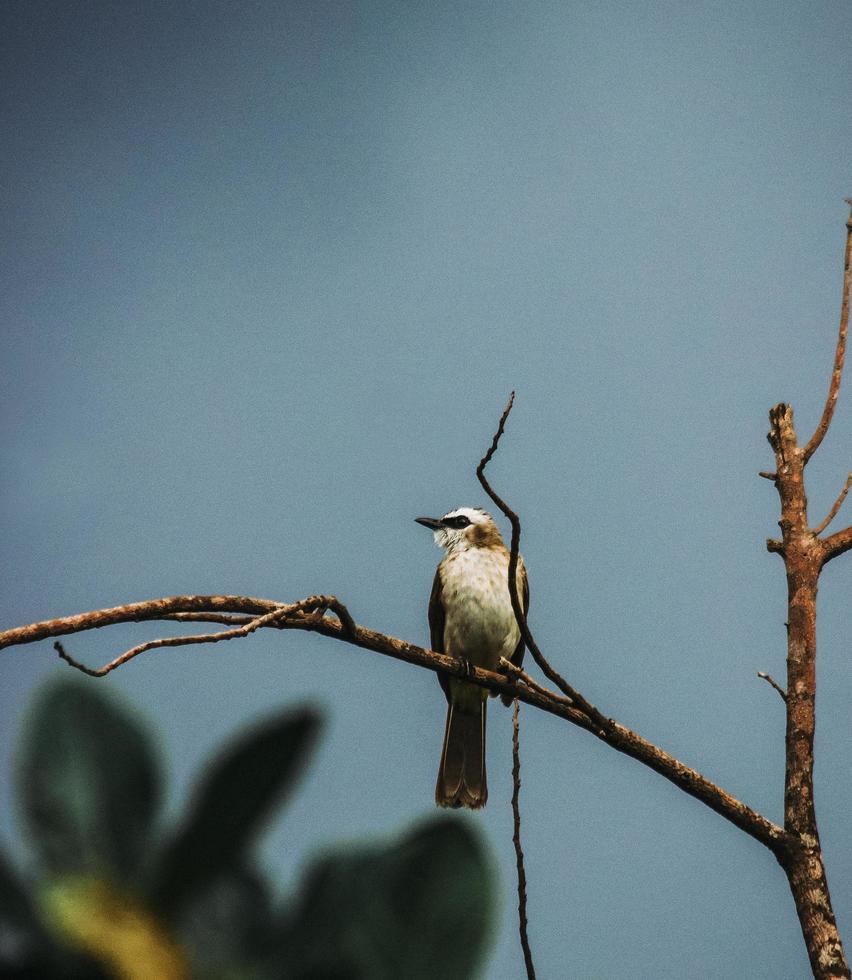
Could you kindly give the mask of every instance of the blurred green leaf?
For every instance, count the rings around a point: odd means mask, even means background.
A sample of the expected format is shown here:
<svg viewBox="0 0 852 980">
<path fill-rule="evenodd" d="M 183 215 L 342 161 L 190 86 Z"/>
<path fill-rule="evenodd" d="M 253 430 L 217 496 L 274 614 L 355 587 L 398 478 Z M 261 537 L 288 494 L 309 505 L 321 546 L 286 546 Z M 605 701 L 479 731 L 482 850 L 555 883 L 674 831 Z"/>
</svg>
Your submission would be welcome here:
<svg viewBox="0 0 852 980">
<path fill-rule="evenodd" d="M 97 980 L 106 976 L 95 961 L 57 946 L 47 933 L 36 912 L 33 900 L 6 857 L 0 852 L 0 976 L 8 980 Z"/>
<path fill-rule="evenodd" d="M 0 976 L 45 980 L 102 976 L 197 978 L 204 980 L 424 980 L 465 980 L 480 971 L 495 915 L 491 866 L 474 824 L 454 816 L 432 819 L 390 843 L 339 849 L 314 862 L 285 915 L 275 911 L 264 879 L 253 870 L 249 850 L 262 826 L 294 786 L 316 741 L 321 719 L 309 707 L 279 713 L 242 734 L 211 761 L 171 839 L 145 863 L 148 902 L 140 900 L 138 874 L 159 796 L 156 768 L 147 739 L 134 722 L 90 683 L 63 682 L 50 687 L 38 698 L 23 745 L 18 775 L 25 816 L 45 872 L 37 915 L 26 891 L 0 853 Z"/>
<path fill-rule="evenodd" d="M 107 880 L 84 874 L 53 879 L 41 889 L 39 899 L 43 917 L 64 944 L 79 953 L 86 954 L 99 964 L 107 975 L 124 980 L 189 980 L 190 974 L 187 954 L 176 942 L 155 912 L 141 903 L 136 895 Z"/>
<path fill-rule="evenodd" d="M 408 980 L 463 980 L 475 975 L 483 958 L 494 922 L 495 890 L 490 864 L 478 833 L 465 820 L 443 817 L 424 823 L 392 844 L 331 853 L 310 867 L 280 946 L 277 975 L 292 980 L 328 977 L 379 980 L 404 977 Z"/>
<path fill-rule="evenodd" d="M 6 857 L 0 852 L 0 976 L 21 976 L 35 959 L 41 939 L 41 932 L 31 900 Z"/>
<path fill-rule="evenodd" d="M 186 948 L 192 950 L 192 976 L 204 980 L 246 980 L 265 976 L 259 965 L 264 955 L 271 947 L 275 923 L 270 892 L 266 882 L 256 871 L 243 868 L 229 871 L 209 884 L 204 891 L 186 903 L 175 926 L 176 933 Z"/>
<path fill-rule="evenodd" d="M 171 843 L 167 847 L 158 868 L 152 887 L 154 905 L 170 916 L 191 896 L 228 869 L 241 865 L 245 853 L 266 820 L 301 774 L 319 731 L 320 717 L 312 708 L 302 708 L 277 714 L 242 734 L 209 764 L 207 772 L 196 789 L 188 812 Z"/>
<path fill-rule="evenodd" d="M 14 924 L 24 927 L 34 927 L 37 921 L 36 914 L 29 895 L 25 887 L 14 870 L 11 863 L 4 853 L 0 851 L 0 924 Z"/>
<path fill-rule="evenodd" d="M 39 694 L 25 729 L 18 769 L 18 788 L 27 827 L 44 871 L 52 876 L 70 873 L 108 873 L 120 880 L 132 880 L 145 853 L 160 793 L 157 765 L 149 738 L 132 716 L 92 683 L 65 680 L 49 686 Z"/>
</svg>

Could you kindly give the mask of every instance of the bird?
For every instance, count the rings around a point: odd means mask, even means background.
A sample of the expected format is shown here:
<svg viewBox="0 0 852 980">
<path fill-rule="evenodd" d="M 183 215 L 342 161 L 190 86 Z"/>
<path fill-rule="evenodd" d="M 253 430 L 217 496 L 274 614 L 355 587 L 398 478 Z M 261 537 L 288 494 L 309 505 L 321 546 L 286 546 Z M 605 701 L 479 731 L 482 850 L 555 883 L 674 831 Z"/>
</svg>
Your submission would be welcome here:
<svg viewBox="0 0 852 980">
<path fill-rule="evenodd" d="M 436 569 L 428 609 L 432 649 L 478 667 L 499 672 L 501 656 L 521 667 L 525 647 L 511 601 L 508 583 L 509 552 L 492 517 L 480 508 L 460 507 L 439 518 L 417 517 L 416 522 L 432 530 L 436 544 L 446 552 Z M 442 807 L 478 809 L 486 805 L 487 791 L 485 748 L 485 729 L 488 689 L 439 673 L 438 678 L 448 703 L 444 738 L 435 792 L 436 804 Z M 516 584 L 525 616 L 529 605 L 528 578 L 522 557 L 518 557 Z"/>
</svg>

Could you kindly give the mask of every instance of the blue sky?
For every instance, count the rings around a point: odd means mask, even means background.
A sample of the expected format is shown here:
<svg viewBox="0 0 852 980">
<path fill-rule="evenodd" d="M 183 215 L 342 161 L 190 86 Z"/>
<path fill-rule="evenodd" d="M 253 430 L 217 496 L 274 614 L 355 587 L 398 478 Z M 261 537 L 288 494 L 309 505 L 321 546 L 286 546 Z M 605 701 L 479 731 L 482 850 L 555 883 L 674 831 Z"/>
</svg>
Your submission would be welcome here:
<svg viewBox="0 0 852 980">
<path fill-rule="evenodd" d="M 781 399 L 793 402 L 803 438 L 817 422 L 827 386 L 837 322 L 852 140 L 852 12 L 847 4 L 601 3 L 126 3 L 26 1 L 0 6 L 0 124 L 3 383 L 1 393 L 3 553 L 0 615 L 7 626 L 143 598 L 188 592 L 253 594 L 283 600 L 333 591 L 362 624 L 426 644 L 426 600 L 438 552 L 413 517 L 485 502 L 473 474 L 511 388 L 518 400 L 491 476 L 522 516 L 535 633 L 554 665 L 595 703 L 776 820 L 782 815 L 783 705 L 755 671 L 784 675 L 784 579 L 780 560 L 763 549 L 777 522 L 777 496 L 755 472 L 770 465 L 766 410 Z M 523 711 L 524 803 L 532 939 L 541 977 L 797 980 L 808 967 L 786 882 L 769 853 L 652 773 L 554 719 Z M 217 742 L 266 709 L 306 698 L 325 705 L 329 726 L 317 762 L 293 806 L 268 834 L 262 854 L 287 886 L 311 850 L 340 838 L 395 831 L 430 810 L 443 725 L 444 699 L 432 674 L 310 636 L 274 634 L 219 646 L 151 652 L 100 683 L 124 693 L 157 728 L 179 801 L 192 773 Z M 825 572 L 820 590 L 817 801 L 836 913 L 845 936 L 852 937 L 850 562 L 842 558 Z M 485 975 L 496 980 L 521 973 L 513 906 L 509 713 L 492 704 L 489 721 L 489 808 L 473 818 L 484 829 L 504 877 L 503 927 Z M 11 765 L 14 737 L 35 688 L 61 668 L 48 644 L 5 651 L 0 672 L 0 837 L 14 842 Z M 852 466 L 852 395 L 843 390 L 833 430 L 808 471 L 812 518 L 821 520 Z M 74 655 L 98 664 L 162 628 L 138 625 L 68 640 Z"/>
</svg>

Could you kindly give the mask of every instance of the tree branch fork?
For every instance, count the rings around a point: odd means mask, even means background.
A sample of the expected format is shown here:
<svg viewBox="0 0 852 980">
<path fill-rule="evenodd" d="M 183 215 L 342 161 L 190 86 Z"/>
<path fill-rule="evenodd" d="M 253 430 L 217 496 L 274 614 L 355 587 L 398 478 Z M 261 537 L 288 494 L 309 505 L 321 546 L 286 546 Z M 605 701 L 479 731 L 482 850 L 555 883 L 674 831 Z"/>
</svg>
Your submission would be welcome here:
<svg viewBox="0 0 852 980">
<path fill-rule="evenodd" d="M 825 537 L 820 537 L 838 513 L 852 485 L 852 473 L 847 478 L 828 514 L 815 528 L 809 525 L 804 469 L 824 440 L 833 418 L 840 387 L 847 345 L 852 251 L 852 213 L 847 224 L 840 320 L 832 373 L 823 412 L 812 436 L 803 447 L 799 445 L 791 406 L 782 402 L 769 411 L 770 427 L 767 437 L 775 456 L 776 472 L 759 474 L 772 480 L 779 495 L 781 539 L 767 539 L 767 549 L 783 557 L 788 587 L 787 627 L 787 690 L 762 673 L 784 700 L 786 709 L 784 807 L 784 829 L 800 843 L 795 850 L 778 857 L 789 881 L 814 976 L 820 979 L 851 977 L 833 912 L 817 825 L 814 795 L 814 754 L 816 679 L 816 601 L 820 573 L 827 563 L 852 548 L 852 525 Z"/>
<path fill-rule="evenodd" d="M 472 667 L 472 673 L 456 659 L 355 623 L 344 604 L 332 596 L 313 596 L 288 605 L 267 599 L 233 595 L 185 595 L 147 600 L 31 624 L 0 633 L 0 649 L 78 633 L 120 623 L 151 621 L 170 621 L 217 623 L 230 627 L 219 632 L 154 640 L 132 648 L 98 669 L 84 666 L 57 643 L 58 652 L 69 664 L 91 676 L 102 677 L 139 655 L 152 649 L 244 638 L 259 629 L 296 630 L 312 632 L 420 667 L 471 681 L 496 693 L 505 694 L 589 732 L 618 751 L 637 759 L 710 807 L 777 854 L 796 844 L 793 838 L 781 828 L 657 746 L 610 718 L 604 728 L 575 704 L 569 696 L 553 692 L 507 662 L 507 675 Z"/>
<path fill-rule="evenodd" d="M 534 640 L 517 594 L 516 581 L 520 534 L 520 519 L 491 487 L 483 471 L 496 450 L 515 397 L 512 393 L 490 447 L 476 470 L 481 485 L 512 525 L 508 579 L 510 596 L 523 640 L 543 674 L 561 693 L 543 687 L 524 671 L 503 660 L 503 673 L 490 672 L 357 624 L 344 604 L 333 595 L 316 595 L 288 604 L 252 597 L 228 595 L 184 595 L 149 600 L 36 623 L 0 632 L 0 649 L 122 623 L 156 620 L 215 623 L 228 627 L 221 631 L 151 640 L 133 647 L 100 668 L 89 668 L 70 655 L 59 641 L 54 644 L 60 656 L 74 668 L 99 678 L 152 649 L 245 638 L 260 629 L 306 630 L 433 671 L 459 677 L 567 721 L 655 771 L 767 847 L 785 870 L 795 902 L 815 978 L 848 978 L 850 974 L 832 911 L 816 821 L 813 794 L 813 742 L 815 723 L 816 595 L 819 575 L 825 564 L 852 548 L 852 525 L 821 538 L 842 505 L 852 485 L 851 473 L 826 517 L 814 529 L 808 525 L 804 469 L 822 442 L 831 424 L 842 377 L 848 329 L 852 214 L 847 229 L 840 325 L 832 374 L 825 406 L 816 430 L 804 447 L 798 445 L 791 406 L 781 402 L 770 411 L 769 441 L 775 455 L 776 471 L 759 473 L 773 482 L 780 496 L 782 539 L 767 539 L 767 550 L 783 556 L 788 582 L 788 645 L 786 690 L 764 672 L 759 673 L 783 698 L 787 715 L 784 826 L 777 825 L 659 747 L 598 710 L 551 666 Z M 521 932 L 525 936 L 525 894 L 521 909 Z M 516 807 L 519 776 L 514 774 Z M 531 958 L 527 958 L 528 976 L 532 976 Z M 523 864 L 518 840 L 518 862 Z"/>
</svg>

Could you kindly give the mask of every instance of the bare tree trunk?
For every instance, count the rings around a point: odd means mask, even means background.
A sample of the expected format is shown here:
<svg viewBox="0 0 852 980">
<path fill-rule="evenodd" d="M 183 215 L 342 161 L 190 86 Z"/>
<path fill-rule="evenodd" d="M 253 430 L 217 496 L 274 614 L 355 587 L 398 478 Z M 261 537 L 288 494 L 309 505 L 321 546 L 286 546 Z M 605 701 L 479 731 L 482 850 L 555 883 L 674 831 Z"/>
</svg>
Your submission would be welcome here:
<svg viewBox="0 0 852 980">
<path fill-rule="evenodd" d="M 784 828 L 797 839 L 796 845 L 781 854 L 779 859 L 788 879 L 815 978 L 849 978 L 850 974 L 833 913 L 816 819 L 813 780 L 815 715 L 816 603 L 818 576 L 822 561 L 822 550 L 817 538 L 808 532 L 791 545 L 786 555 L 788 586 L 788 624 L 786 762 L 784 808 Z"/>
<path fill-rule="evenodd" d="M 809 527 L 804 475 L 806 465 L 820 445 L 830 426 L 840 387 L 847 343 L 852 239 L 852 215 L 847 226 L 840 325 L 833 370 L 823 414 L 813 436 L 803 448 L 798 445 L 791 406 L 782 403 L 771 409 L 768 438 L 776 456 L 776 473 L 762 474 L 774 480 L 780 499 L 782 541 L 768 540 L 767 549 L 783 555 L 788 585 L 788 614 L 787 691 L 782 693 L 786 703 L 786 753 L 784 803 L 784 827 L 792 844 L 776 853 L 789 881 L 814 976 L 818 980 L 851 977 L 833 912 L 817 824 L 813 782 L 816 684 L 816 607 L 819 575 L 826 563 L 850 547 L 850 527 L 826 539 L 819 537 L 838 511 L 850 487 L 849 478 L 825 520 L 815 530 Z"/>
<path fill-rule="evenodd" d="M 831 980 L 851 977 L 831 906 L 830 898 L 818 836 L 814 838 L 813 847 L 803 848 L 801 854 L 787 862 L 784 868 L 795 903 L 803 935 L 815 980 Z"/>
</svg>

